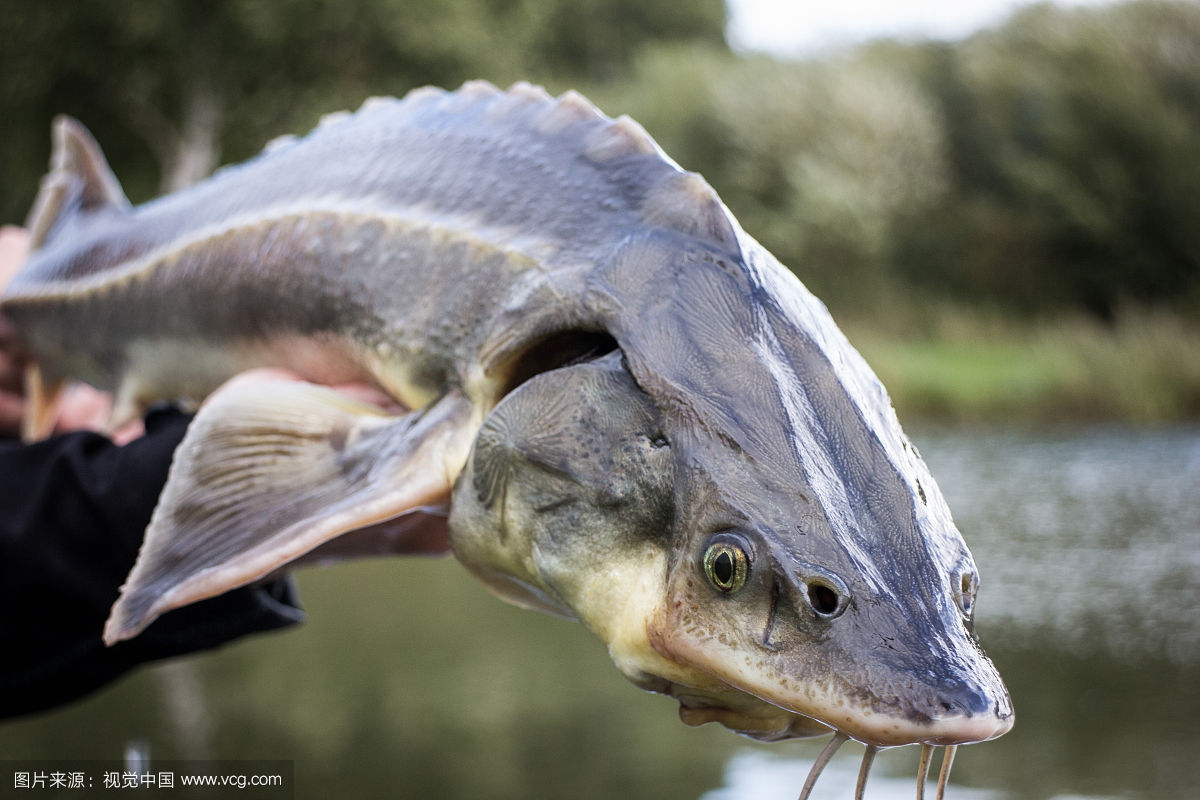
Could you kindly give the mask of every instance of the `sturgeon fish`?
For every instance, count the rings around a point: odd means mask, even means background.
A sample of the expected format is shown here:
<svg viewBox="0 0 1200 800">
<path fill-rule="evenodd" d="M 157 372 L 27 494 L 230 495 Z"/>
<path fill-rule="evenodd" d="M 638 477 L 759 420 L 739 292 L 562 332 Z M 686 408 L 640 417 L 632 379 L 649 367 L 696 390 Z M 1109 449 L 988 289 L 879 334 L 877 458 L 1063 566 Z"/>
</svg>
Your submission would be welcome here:
<svg viewBox="0 0 1200 800">
<path fill-rule="evenodd" d="M 76 378 L 116 393 L 116 417 L 128 417 L 163 398 L 205 400 L 178 450 L 140 553 L 104 630 L 107 643 L 132 638 L 159 615 L 301 563 L 363 552 L 452 552 L 496 594 L 510 602 L 580 620 L 604 642 L 617 668 L 637 686 L 677 698 L 685 724 L 717 723 L 761 741 L 835 733 L 831 747 L 851 737 L 868 745 L 859 794 L 876 747 L 921 743 L 923 786 L 930 748 L 991 740 L 1014 723 L 1009 693 L 972 632 L 977 569 L 932 475 L 899 426 L 886 391 L 816 298 L 740 226 L 701 176 L 682 170 L 629 117 L 608 118 L 574 91 L 553 99 L 538 87 L 470 82 L 452 93 L 429 87 L 328 118 L 304 138 L 289 138 L 191 188 L 131 208 L 92 137 L 72 119 L 55 121 L 53 162 L 29 217 L 34 250 L 2 301 L 36 364 L 35 404 L 45 419 L 57 386 Z M 316 384 L 368 381 L 404 410 L 392 415 Z M 258 365 L 286 368 L 310 382 L 226 383 L 229 376 Z"/>
</svg>

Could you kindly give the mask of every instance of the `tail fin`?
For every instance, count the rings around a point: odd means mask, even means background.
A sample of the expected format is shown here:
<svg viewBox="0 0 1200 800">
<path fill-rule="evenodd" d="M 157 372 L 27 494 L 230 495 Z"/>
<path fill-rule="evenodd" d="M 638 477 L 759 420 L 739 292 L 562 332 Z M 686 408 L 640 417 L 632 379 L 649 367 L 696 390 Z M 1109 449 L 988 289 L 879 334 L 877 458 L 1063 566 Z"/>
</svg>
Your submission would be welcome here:
<svg viewBox="0 0 1200 800">
<path fill-rule="evenodd" d="M 58 116 L 52 126 L 52 152 L 50 172 L 43 178 L 40 189 L 26 223 L 31 235 L 30 248 L 35 249 L 42 245 L 59 222 L 75 210 L 93 210 L 104 206 L 129 207 L 129 203 L 97 143 L 84 126 L 75 119 L 65 116 Z"/>
</svg>

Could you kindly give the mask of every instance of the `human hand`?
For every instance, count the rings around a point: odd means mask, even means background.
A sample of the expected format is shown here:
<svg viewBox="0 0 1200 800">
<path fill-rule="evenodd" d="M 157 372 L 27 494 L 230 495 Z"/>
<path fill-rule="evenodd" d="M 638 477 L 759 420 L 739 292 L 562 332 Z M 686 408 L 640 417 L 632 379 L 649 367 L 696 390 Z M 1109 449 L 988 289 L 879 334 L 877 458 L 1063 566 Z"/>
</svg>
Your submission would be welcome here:
<svg viewBox="0 0 1200 800">
<path fill-rule="evenodd" d="M 380 389 L 364 381 L 332 385 L 328 388 L 353 399 L 376 407 L 387 413 L 398 415 L 405 413 L 409 410 Z M 306 381 L 305 377 L 298 373 L 281 368 L 269 367 L 261 367 L 248 370 L 232 377 L 213 393 L 223 391 L 232 385 L 241 385 L 247 383 L 266 381 Z"/>
<path fill-rule="evenodd" d="M 0 314 L 0 436 L 12 437 L 19 433 L 24 409 L 24 363 L 15 353 L 15 332 L 10 321 Z M 25 260 L 28 249 L 28 233 L 22 229 L 12 226 L 2 226 L 0 230 L 0 292 L 6 287 Z"/>
</svg>

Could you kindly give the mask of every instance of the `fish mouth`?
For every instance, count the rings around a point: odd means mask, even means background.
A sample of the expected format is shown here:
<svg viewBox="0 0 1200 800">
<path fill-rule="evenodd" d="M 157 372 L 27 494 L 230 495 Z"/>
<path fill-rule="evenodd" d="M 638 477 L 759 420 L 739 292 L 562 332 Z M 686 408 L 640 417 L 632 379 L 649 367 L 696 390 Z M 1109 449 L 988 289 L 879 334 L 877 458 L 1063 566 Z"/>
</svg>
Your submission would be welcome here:
<svg viewBox="0 0 1200 800">
<path fill-rule="evenodd" d="M 835 697 L 802 709 L 779 703 L 784 709 L 801 716 L 813 719 L 868 746 L 891 747 L 918 744 L 936 746 L 952 746 L 978 743 L 994 739 L 1008 732 L 1015 722 L 1010 699 L 1005 695 L 991 701 L 989 705 L 974 712 L 945 713 L 932 717 L 906 710 L 887 708 L 876 711 Z M 754 693 L 767 704 L 777 704 L 776 699 Z"/>
<path fill-rule="evenodd" d="M 1009 731 L 1014 723 L 1014 710 L 1008 693 L 990 660 L 978 649 L 968 650 L 973 659 L 955 668 L 921 675 L 900 670 L 880 671 L 859 681 L 831 670 L 815 670 L 811 680 L 794 671 L 785 672 L 767 660 L 757 662 L 735 653 L 714 652 L 686 637 L 669 638 L 656 626 L 648 626 L 649 640 L 659 655 L 682 668 L 674 677 L 667 693 L 679 700 L 681 721 L 692 726 L 716 721 L 738 733 L 765 741 L 816 736 L 836 731 L 872 747 L 891 747 L 909 745 L 952 746 L 989 741 Z"/>
<path fill-rule="evenodd" d="M 1008 732 L 1014 723 L 1011 712 L 1005 717 L 986 715 L 956 715 L 917 723 L 881 715 L 877 718 L 860 716 L 839 724 L 832 721 L 825 723 L 835 729 L 864 744 L 877 747 L 890 747 L 917 744 L 936 746 L 953 746 L 978 743 L 994 739 Z"/>
<path fill-rule="evenodd" d="M 730 687 L 741 698 L 717 697 L 673 684 L 666 692 L 679 701 L 679 715 L 682 722 L 693 727 L 716 722 L 737 733 L 760 741 L 769 742 L 792 738 L 806 738 L 837 733 L 872 747 L 890 747 L 917 744 L 932 746 L 952 746 L 977 743 L 997 738 L 1011 730 L 1014 720 L 1012 709 L 998 709 L 996 714 L 946 716 L 941 719 L 915 722 L 883 714 L 849 714 L 835 710 L 801 713 Z"/>
<path fill-rule="evenodd" d="M 1013 726 L 1014 717 L 1010 703 L 1005 714 L 999 707 L 995 717 L 962 715 L 929 722 L 920 727 L 921 738 L 911 738 L 901 725 L 881 719 L 875 726 L 865 725 L 862 717 L 855 718 L 852 733 L 837 726 L 830 721 L 824 721 L 774 705 L 730 687 L 734 691 L 758 703 L 754 704 L 740 698 L 729 704 L 709 694 L 672 685 L 665 692 L 678 699 L 680 720 L 691 727 L 716 722 L 737 733 L 760 741 L 769 742 L 834 734 L 813 763 L 799 796 L 799 800 L 808 800 L 818 779 L 833 756 L 846 741 L 853 738 L 865 745 L 854 795 L 855 800 L 863 800 L 866 784 L 876 753 L 884 747 L 915 744 L 921 744 L 921 755 L 916 778 L 918 800 L 923 799 L 935 748 L 940 746 L 944 748 L 936 786 L 936 800 L 943 799 L 958 745 L 990 740 L 1004 734 Z"/>
<path fill-rule="evenodd" d="M 679 718 L 685 725 L 696 727 L 715 721 L 733 732 L 759 741 L 770 742 L 794 738 L 806 738 L 828 734 L 835 730 L 819 720 L 792 712 L 746 694 L 730 703 L 731 698 L 716 698 L 709 694 L 698 693 L 686 687 L 673 685 L 666 691 L 679 702 Z"/>
<path fill-rule="evenodd" d="M 837 732 L 871 747 L 891 747 L 908 745 L 953 746 L 988 741 L 1009 732 L 1015 720 L 1011 699 L 995 673 L 994 686 L 986 669 L 979 680 L 956 682 L 937 688 L 929 686 L 914 694 L 888 692 L 887 702 L 873 692 L 832 681 L 805 685 L 780 693 L 780 683 L 754 671 L 731 668 L 736 662 L 716 663 L 702 658 L 689 657 L 652 636 L 657 652 L 685 669 L 658 686 L 645 688 L 674 697 L 680 703 L 680 720 L 692 727 L 715 721 L 739 734 L 762 741 L 811 737 Z"/>
<path fill-rule="evenodd" d="M 680 703 L 680 720 L 692 727 L 716 721 L 735 732 L 762 741 L 811 737 L 837 732 L 872 747 L 889 747 L 909 745 L 952 746 L 982 742 L 1001 736 L 1012 728 L 1015 718 L 1011 700 L 992 664 L 980 653 L 979 669 L 950 676 L 933 685 L 915 681 L 881 680 L 872 688 L 825 675 L 821 681 L 811 682 L 750 667 L 746 660 L 715 657 L 683 640 L 669 642 L 652 630 L 649 638 L 658 654 L 683 669 L 651 690 L 670 695 Z"/>
</svg>

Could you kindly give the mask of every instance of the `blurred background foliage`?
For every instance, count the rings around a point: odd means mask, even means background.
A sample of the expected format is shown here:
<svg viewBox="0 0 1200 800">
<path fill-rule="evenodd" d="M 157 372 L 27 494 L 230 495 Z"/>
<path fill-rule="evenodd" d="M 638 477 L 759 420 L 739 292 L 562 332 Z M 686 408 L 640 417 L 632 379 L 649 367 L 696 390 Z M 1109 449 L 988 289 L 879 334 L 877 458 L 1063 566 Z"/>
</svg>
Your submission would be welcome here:
<svg viewBox="0 0 1200 800">
<path fill-rule="evenodd" d="M 1090 8 L 1028 7 L 999 27 L 956 42 L 877 42 L 799 62 L 733 53 L 726 44 L 723 0 L 279 0 L 106 0 L 0 0 L 0 221 L 20 222 L 48 160 L 48 124 L 56 112 L 76 115 L 95 132 L 134 203 L 194 181 L 218 165 L 248 158 L 273 136 L 311 128 L 320 114 L 425 84 L 449 86 L 480 76 L 503 86 L 521 78 L 543 83 L 553 92 L 577 87 L 611 114 L 628 113 L 643 124 L 681 165 L 706 175 L 743 225 L 824 300 L 885 381 L 902 413 L 971 419 L 1018 415 L 1036 419 L 1112 418 L 1143 421 L 1200 417 L 1200 3 L 1130 2 Z"/>
</svg>

